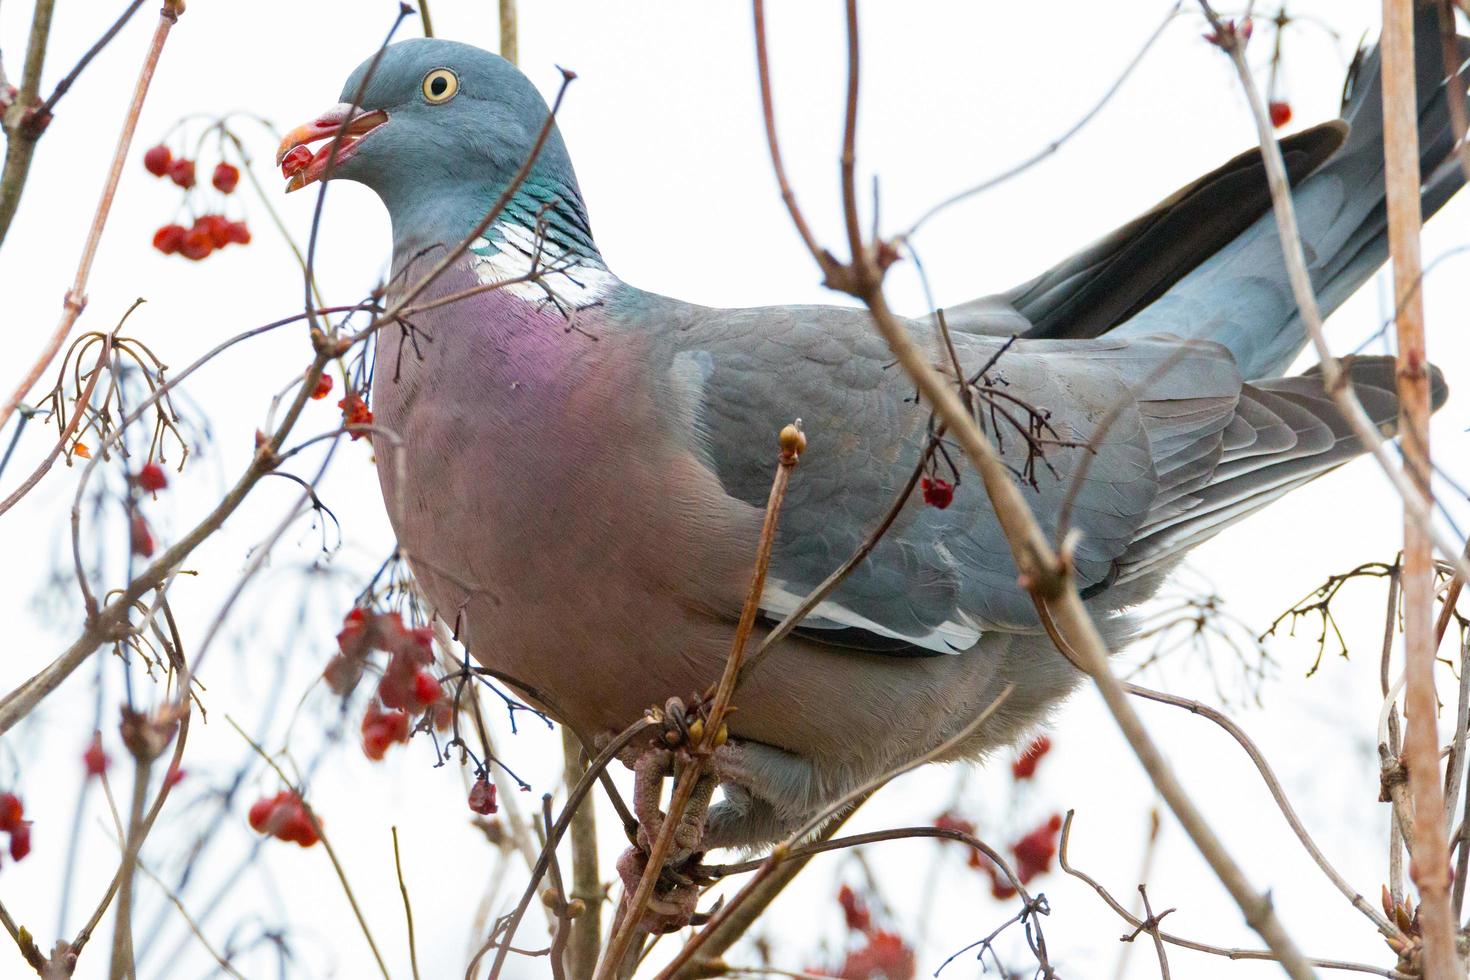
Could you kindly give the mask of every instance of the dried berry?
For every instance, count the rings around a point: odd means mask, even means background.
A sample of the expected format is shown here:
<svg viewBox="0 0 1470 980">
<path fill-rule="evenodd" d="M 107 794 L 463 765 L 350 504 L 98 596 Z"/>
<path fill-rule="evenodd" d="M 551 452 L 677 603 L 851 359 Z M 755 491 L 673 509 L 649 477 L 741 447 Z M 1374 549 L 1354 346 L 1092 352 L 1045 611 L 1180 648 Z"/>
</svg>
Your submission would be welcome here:
<svg viewBox="0 0 1470 980">
<path fill-rule="evenodd" d="M 323 373 L 319 378 L 310 396 L 312 399 L 319 400 L 324 398 L 331 392 L 333 385 L 333 381 L 330 375 Z"/>
<path fill-rule="evenodd" d="M 196 182 L 194 161 L 181 158 L 172 162 L 168 173 L 171 180 L 180 187 L 186 189 L 192 188 Z"/>
<path fill-rule="evenodd" d="M 150 148 L 143 154 L 143 163 L 147 171 L 157 177 L 162 177 L 170 173 L 173 160 L 171 152 L 167 146 L 161 144 Z"/>
<path fill-rule="evenodd" d="M 149 462 L 144 465 L 137 474 L 136 480 L 137 484 L 144 492 L 153 493 L 166 488 L 168 484 L 166 473 L 160 465 L 154 462 Z"/>
<path fill-rule="evenodd" d="M 468 806 L 474 812 L 481 815 L 489 815 L 497 812 L 496 787 L 482 775 L 477 778 L 468 796 Z"/>
<path fill-rule="evenodd" d="M 211 180 L 212 185 L 222 193 L 229 194 L 234 190 L 240 180 L 240 170 L 232 164 L 221 162 L 214 169 Z"/>
<path fill-rule="evenodd" d="M 338 406 L 342 409 L 344 425 L 349 427 L 356 426 L 370 426 L 373 422 L 373 415 L 360 395 L 353 391 L 338 402 Z M 352 439 L 355 440 L 371 434 L 363 431 L 354 431 L 350 433 Z"/>
</svg>

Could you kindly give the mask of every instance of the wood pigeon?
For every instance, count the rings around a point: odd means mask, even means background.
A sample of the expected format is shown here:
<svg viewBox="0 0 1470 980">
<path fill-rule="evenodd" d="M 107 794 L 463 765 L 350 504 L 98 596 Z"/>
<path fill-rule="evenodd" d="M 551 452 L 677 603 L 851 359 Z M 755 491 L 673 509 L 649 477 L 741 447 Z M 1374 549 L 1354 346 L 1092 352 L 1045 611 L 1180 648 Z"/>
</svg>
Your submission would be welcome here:
<svg viewBox="0 0 1470 980">
<path fill-rule="evenodd" d="M 426 595 L 481 663 L 587 738 L 616 732 L 665 699 L 704 691 L 720 676 L 750 577 L 781 426 L 800 417 L 811 446 L 791 480 L 763 601 L 757 640 L 867 538 L 930 444 L 930 417 L 862 309 L 810 305 L 715 310 L 646 291 L 620 280 L 599 255 L 566 145 L 555 129 L 495 224 L 414 302 L 472 292 L 379 332 L 371 396 L 377 424 L 398 436 L 376 440 L 378 473 L 391 522 Z M 949 329 L 965 376 L 980 374 L 1011 410 L 985 419 L 1043 526 L 1052 533 L 1074 480 L 1077 583 L 1114 650 L 1130 639 L 1129 609 L 1150 597 L 1191 547 L 1363 451 L 1323 390 L 1319 372 L 1280 377 L 1307 341 L 1288 285 L 1259 155 L 1250 151 L 1177 192 L 1148 213 L 1026 284 L 949 310 Z M 956 736 L 1010 685 L 1013 693 L 954 756 L 973 758 L 1018 739 L 1074 688 L 1081 676 L 1047 640 L 981 486 L 953 446 L 931 458 L 934 478 L 958 483 L 948 507 L 914 494 L 876 550 L 739 688 L 728 742 L 715 759 L 723 798 L 711 812 L 704 846 L 750 846 L 778 837 L 849 789 Z M 376 192 L 392 217 L 392 302 L 476 227 L 529 155 L 549 108 L 528 79 L 503 58 L 462 43 L 424 38 L 394 44 L 351 74 L 336 107 L 285 137 L 281 156 L 307 145 L 290 189 L 327 177 L 358 181 Z M 1314 284 L 1325 312 L 1337 307 L 1386 260 L 1380 81 L 1375 51 L 1353 72 L 1342 118 L 1283 140 Z M 1432 214 L 1461 186 L 1432 9 L 1417 29 L 1424 214 Z M 1388 428 L 1396 421 L 1393 360 L 1361 356 L 1348 369 L 1371 418 Z M 929 316 L 907 323 L 941 368 L 952 370 Z M 342 133 L 335 167 L 327 173 L 331 139 Z"/>
</svg>

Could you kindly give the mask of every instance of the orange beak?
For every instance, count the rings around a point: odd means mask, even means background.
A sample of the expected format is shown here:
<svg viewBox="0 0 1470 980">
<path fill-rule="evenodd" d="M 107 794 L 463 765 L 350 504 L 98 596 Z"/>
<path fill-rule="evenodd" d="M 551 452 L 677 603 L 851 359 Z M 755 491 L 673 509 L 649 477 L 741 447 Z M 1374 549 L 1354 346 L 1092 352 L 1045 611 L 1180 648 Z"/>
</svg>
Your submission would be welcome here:
<svg viewBox="0 0 1470 980">
<path fill-rule="evenodd" d="M 388 114 L 381 110 L 363 111 L 343 102 L 311 121 L 288 132 L 280 145 L 276 160 L 287 180 L 287 192 L 295 191 L 327 176 L 329 170 L 338 167 L 352 156 L 367 135 L 388 121 Z M 324 140 L 324 144 L 313 152 L 309 144 Z"/>
</svg>

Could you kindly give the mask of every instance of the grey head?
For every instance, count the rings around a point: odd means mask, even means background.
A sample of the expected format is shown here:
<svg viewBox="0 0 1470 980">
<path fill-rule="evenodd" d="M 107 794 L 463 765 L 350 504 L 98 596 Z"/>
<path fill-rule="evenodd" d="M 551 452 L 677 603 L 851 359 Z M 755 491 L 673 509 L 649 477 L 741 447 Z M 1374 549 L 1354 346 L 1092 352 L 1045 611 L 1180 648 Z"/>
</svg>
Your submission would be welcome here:
<svg viewBox="0 0 1470 980">
<path fill-rule="evenodd" d="M 356 67 L 342 89 L 339 104 L 286 136 L 277 159 L 294 154 L 299 166 L 287 187 L 291 191 L 320 179 L 345 179 L 362 183 L 375 191 L 391 214 L 396 244 L 442 242 L 463 236 L 480 220 L 532 152 L 538 133 L 550 115 L 546 102 L 528 78 L 502 57 L 464 43 L 438 39 L 413 39 L 395 43 Z M 553 127 L 508 218 L 534 221 L 535 211 L 553 208 L 591 240 L 572 165 L 560 133 Z M 332 141 L 341 131 L 344 135 L 333 167 L 327 167 Z M 299 148 L 324 141 L 308 159 Z"/>
</svg>

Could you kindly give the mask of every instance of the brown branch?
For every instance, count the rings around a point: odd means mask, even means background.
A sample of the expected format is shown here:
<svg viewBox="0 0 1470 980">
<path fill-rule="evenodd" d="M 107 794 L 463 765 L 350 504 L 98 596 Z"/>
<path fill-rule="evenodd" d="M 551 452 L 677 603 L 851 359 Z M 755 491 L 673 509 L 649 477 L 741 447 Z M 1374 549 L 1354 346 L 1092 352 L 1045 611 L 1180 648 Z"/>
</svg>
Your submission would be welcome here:
<svg viewBox="0 0 1470 980">
<path fill-rule="evenodd" d="M 703 777 L 707 761 L 727 736 L 724 720 L 731 703 L 751 631 L 758 614 L 782 506 L 792 473 L 806 445 L 798 420 L 780 431 L 780 452 L 767 503 L 750 581 L 727 659 L 709 706 L 700 738 L 694 739 L 689 764 L 679 773 L 666 814 L 647 857 L 646 867 L 633 894 L 623 902 L 611 939 L 599 962 L 596 980 L 610 980 L 629 949 L 673 843 L 674 835 Z"/>
<path fill-rule="evenodd" d="M 498 13 L 500 48 L 500 55 L 513 64 L 518 64 L 518 21 L 516 0 L 499 0 Z"/>
<path fill-rule="evenodd" d="M 695 958 L 710 936 L 721 928 L 784 861 L 802 854 L 811 854 L 841 846 L 851 846 L 839 840 L 810 845 L 814 850 L 799 849 L 798 842 L 832 818 L 868 797 L 897 777 L 947 755 L 964 743 L 999 709 L 1014 691 L 1014 685 L 1007 685 L 984 710 L 956 733 L 917 757 L 903 762 L 856 787 L 825 807 L 784 838 L 755 868 L 755 874 L 734 897 L 716 912 L 706 927 L 688 942 L 658 976 L 658 980 L 671 980 L 692 967 L 697 976 L 699 966 L 707 961 L 707 957 Z M 982 843 L 962 835 L 954 838 L 972 841 L 1005 871 L 1013 886 L 1029 906 L 1031 900 L 1023 885 L 993 850 Z M 909 836 L 941 836 L 958 832 L 932 828 L 916 828 L 927 833 Z M 1041 964 L 1047 977 L 1053 974 L 1043 955 Z"/>
<path fill-rule="evenodd" d="M 38 124 L 41 118 L 32 113 L 38 98 L 40 79 L 46 53 L 54 7 L 54 0 L 36 0 L 20 85 L 15 99 L 0 116 L 0 128 L 4 129 L 7 140 L 6 156 L 3 170 L 0 174 L 0 244 L 4 240 L 19 203 L 36 145 L 44 126 Z M 0 427 L 4 424 L 8 412 L 0 416 Z M 0 90 L 5 85 L 0 77 Z"/>
<path fill-rule="evenodd" d="M 1145 922 L 1131 913 L 1097 881 L 1070 863 L 1068 852 L 1070 833 L 1075 812 L 1069 810 L 1064 821 L 1058 853 L 1059 865 L 1065 873 L 1089 885 L 1108 906 L 1131 927 L 1136 929 L 1145 928 Z M 1253 960 L 1280 961 L 1280 957 L 1273 951 L 1220 947 L 1188 939 L 1159 930 L 1157 935 L 1163 942 L 1182 948 L 1219 956 L 1232 960 Z M 1317 958 L 1303 958 L 1310 967 L 1358 972 L 1399 980 L 1418 980 L 1417 976 L 1378 967 L 1346 961 Z"/>
<path fill-rule="evenodd" d="M 589 977 L 594 970 L 601 945 L 601 910 L 603 898 L 603 888 L 599 874 L 595 808 L 590 802 L 577 809 L 571 824 L 571 840 L 572 856 L 571 871 L 572 885 L 569 898 L 581 902 L 585 911 L 572 920 L 567 967 L 574 978 Z M 569 790 L 584 776 L 585 769 L 581 762 L 582 742 L 570 728 L 563 726 L 564 780 Z"/>
<path fill-rule="evenodd" d="M 409 894 L 403 875 L 397 826 L 391 828 L 393 844 L 396 874 L 404 906 L 407 935 L 412 975 L 415 980 L 419 980 L 419 971 L 416 952 L 416 944 L 412 910 Z"/>
<path fill-rule="evenodd" d="M 165 42 L 183 7 L 182 0 L 165 0 L 150 46 L 145 57 L 113 156 L 108 174 L 72 285 L 64 298 L 62 316 L 43 351 L 14 392 L 0 408 L 0 428 L 4 425 L 29 390 L 45 372 L 64 342 L 86 303 L 86 288 L 90 271 L 121 175 L 122 170 L 151 80 Z M 0 235 L 8 224 L 8 218 L 0 210 Z M 41 0 L 40 6 L 50 7 L 52 0 Z M 5 205 L 0 197 L 0 209 Z"/>
<path fill-rule="evenodd" d="M 271 756 L 227 714 L 226 719 L 238 733 L 296 796 L 316 835 L 320 840 L 331 863 L 357 921 L 373 955 L 376 963 L 385 980 L 389 980 L 389 973 L 342 866 L 314 809 L 306 800 L 303 790 L 292 781 Z"/>
<path fill-rule="evenodd" d="M 494 932 L 471 961 L 466 972 L 466 980 L 472 980 L 479 962 L 495 943 L 497 934 L 503 935 L 490 971 L 490 976 L 499 976 L 511 947 L 516 929 L 524 915 L 550 862 L 550 852 L 554 851 L 570 825 L 577 808 L 581 805 L 595 782 L 618 753 L 635 739 L 659 724 L 650 713 L 632 723 L 602 749 L 582 777 L 568 794 L 568 799 L 541 850 L 519 903 L 505 921 L 504 927 Z"/>
<path fill-rule="evenodd" d="M 1126 692 L 1108 667 L 1108 649 L 1076 590 L 1065 546 L 1061 555 L 1055 553 L 997 452 L 972 419 L 958 395 L 936 371 L 904 325 L 888 309 L 882 286 L 884 256 L 893 252 L 892 243 L 876 243 L 855 254 L 850 266 L 841 266 L 811 238 L 804 236 L 828 283 L 865 302 L 877 328 L 904 369 L 956 439 L 980 475 L 1023 582 L 1060 650 L 1095 680 L 1107 706 L 1159 792 L 1246 916 L 1295 979 L 1311 977 L 1311 970 L 1277 918 L 1269 898 L 1254 889 L 1183 788 L 1128 701 Z M 765 107 L 769 110 L 768 72 L 759 0 L 754 0 L 757 11 L 757 48 Z M 861 226 L 855 207 L 844 209 L 849 240 Z M 764 113 L 774 161 L 780 158 L 770 110 Z M 849 126 L 855 126 L 856 113 L 849 107 L 846 117 Z M 849 12 L 849 33 L 856 34 L 856 18 Z M 787 207 L 797 215 L 792 198 Z M 850 97 L 857 87 L 849 84 Z"/>
<path fill-rule="evenodd" d="M 1400 937 L 1400 931 L 1345 880 L 1321 852 L 1299 818 L 1265 757 L 1243 729 L 1221 712 L 1201 702 L 1127 683 L 1129 693 L 1145 699 L 1179 707 L 1214 722 L 1234 738 L 1245 751 L 1257 769 L 1286 821 L 1310 856 L 1337 889 L 1386 937 Z"/>
<path fill-rule="evenodd" d="M 1425 976 L 1439 978 L 1464 972 L 1456 947 L 1456 927 L 1450 903 L 1450 875 L 1445 806 L 1439 769 L 1433 616 L 1435 593 L 1431 542 L 1409 511 L 1410 501 L 1427 511 L 1431 501 L 1428 421 L 1431 410 L 1424 332 L 1419 234 L 1421 222 L 1418 122 L 1414 60 L 1414 0 L 1383 0 L 1384 29 L 1381 39 L 1385 169 L 1389 242 L 1396 297 L 1400 446 L 1413 489 L 1405 496 L 1403 594 L 1406 675 L 1404 760 L 1414 803 L 1414 854 L 1410 872 L 1421 897 L 1419 917 L 1424 937 Z"/>
</svg>

